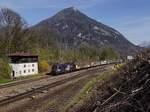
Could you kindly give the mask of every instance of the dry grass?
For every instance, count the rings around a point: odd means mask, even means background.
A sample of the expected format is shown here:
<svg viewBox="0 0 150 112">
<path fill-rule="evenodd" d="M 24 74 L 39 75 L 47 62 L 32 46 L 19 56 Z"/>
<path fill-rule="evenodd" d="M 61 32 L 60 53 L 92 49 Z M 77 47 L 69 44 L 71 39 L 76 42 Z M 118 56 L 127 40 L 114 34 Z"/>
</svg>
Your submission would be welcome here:
<svg viewBox="0 0 150 112">
<path fill-rule="evenodd" d="M 102 73 L 101 73 L 96 77 L 94 78 L 85 85 L 83 89 L 79 92 L 80 93 L 76 95 L 71 102 L 67 105 L 65 110 L 67 110 L 77 104 L 81 102 L 80 101 L 84 99 L 92 90 L 98 82 L 102 82 L 110 78 L 114 73 L 115 72 L 114 69 L 110 69 L 106 71 Z"/>
</svg>

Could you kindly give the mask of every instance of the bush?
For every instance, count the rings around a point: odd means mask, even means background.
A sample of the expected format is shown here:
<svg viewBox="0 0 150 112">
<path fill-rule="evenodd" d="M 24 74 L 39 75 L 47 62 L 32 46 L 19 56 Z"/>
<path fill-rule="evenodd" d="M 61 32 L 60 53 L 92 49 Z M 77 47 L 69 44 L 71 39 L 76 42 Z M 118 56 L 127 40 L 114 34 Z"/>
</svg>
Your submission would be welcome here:
<svg viewBox="0 0 150 112">
<path fill-rule="evenodd" d="M 9 65 L 9 61 L 6 59 L 0 58 L 0 79 L 9 79 L 10 77 L 11 69 Z"/>
<path fill-rule="evenodd" d="M 49 65 L 47 61 L 45 60 L 40 60 L 39 63 L 39 71 L 41 72 L 45 72 L 49 70 Z"/>
</svg>

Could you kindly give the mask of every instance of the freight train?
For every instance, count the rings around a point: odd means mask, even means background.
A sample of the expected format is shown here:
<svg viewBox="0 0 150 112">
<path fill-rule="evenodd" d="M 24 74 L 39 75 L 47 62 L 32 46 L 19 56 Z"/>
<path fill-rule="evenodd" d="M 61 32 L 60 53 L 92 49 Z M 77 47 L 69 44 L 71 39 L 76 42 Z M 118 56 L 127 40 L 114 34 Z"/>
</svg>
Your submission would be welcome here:
<svg viewBox="0 0 150 112">
<path fill-rule="evenodd" d="M 118 60 L 116 61 L 108 61 L 94 62 L 91 63 L 82 67 L 77 66 L 75 63 L 69 63 L 59 64 L 59 63 L 52 65 L 51 72 L 46 75 L 52 74 L 50 75 L 58 75 L 71 72 L 83 69 L 90 68 L 96 66 L 104 65 L 111 64 L 119 63 L 122 61 Z"/>
</svg>

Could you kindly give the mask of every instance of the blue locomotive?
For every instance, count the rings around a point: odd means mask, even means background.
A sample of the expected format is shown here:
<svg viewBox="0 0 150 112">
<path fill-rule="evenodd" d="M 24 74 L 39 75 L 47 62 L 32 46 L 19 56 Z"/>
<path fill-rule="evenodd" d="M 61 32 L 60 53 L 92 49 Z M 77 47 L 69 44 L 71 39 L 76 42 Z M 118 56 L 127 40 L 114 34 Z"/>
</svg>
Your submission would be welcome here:
<svg viewBox="0 0 150 112">
<path fill-rule="evenodd" d="M 51 73 L 53 75 L 57 75 L 65 73 L 71 72 L 76 70 L 76 65 L 73 63 L 66 63 L 64 64 L 55 64 L 52 66 Z"/>
</svg>

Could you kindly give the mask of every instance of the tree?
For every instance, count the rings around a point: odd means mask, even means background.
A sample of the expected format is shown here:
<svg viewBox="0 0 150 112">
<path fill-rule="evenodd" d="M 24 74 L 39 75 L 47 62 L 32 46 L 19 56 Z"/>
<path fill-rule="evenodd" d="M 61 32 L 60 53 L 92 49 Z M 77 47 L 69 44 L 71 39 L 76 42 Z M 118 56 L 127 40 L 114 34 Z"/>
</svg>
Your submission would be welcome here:
<svg viewBox="0 0 150 112">
<path fill-rule="evenodd" d="M 9 64 L 8 59 L 4 58 L 6 59 L 2 58 L 4 59 L 0 58 L 0 79 L 9 79 L 10 77 L 11 68 L 10 68 Z"/>
<path fill-rule="evenodd" d="M 18 51 L 22 51 L 26 50 L 27 45 L 30 41 L 29 42 L 29 38 L 31 34 L 27 26 L 27 24 L 23 18 L 18 14 L 11 10 L 7 8 L 1 8 L 0 11 L 0 36 L 1 40 L 0 45 L 0 52 L 5 54 L 9 54 L 9 53 Z"/>
<path fill-rule="evenodd" d="M 104 60 L 111 59 L 111 60 L 119 58 L 119 54 L 117 53 L 118 52 L 111 48 L 105 48 L 101 53 L 100 58 L 99 56 L 100 60 Z"/>
<path fill-rule="evenodd" d="M 79 46 L 79 50 L 80 52 L 79 53 L 81 54 L 81 58 L 86 59 L 84 60 L 89 60 L 93 59 L 96 60 L 99 55 L 99 48 L 98 50 L 95 46 L 88 44 L 90 43 L 84 42 Z"/>
</svg>

